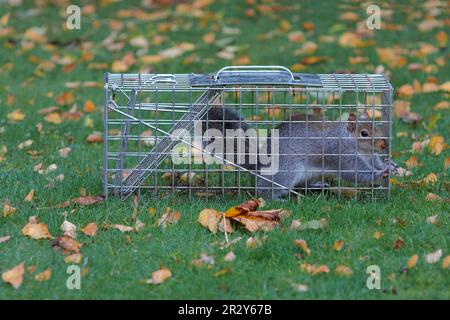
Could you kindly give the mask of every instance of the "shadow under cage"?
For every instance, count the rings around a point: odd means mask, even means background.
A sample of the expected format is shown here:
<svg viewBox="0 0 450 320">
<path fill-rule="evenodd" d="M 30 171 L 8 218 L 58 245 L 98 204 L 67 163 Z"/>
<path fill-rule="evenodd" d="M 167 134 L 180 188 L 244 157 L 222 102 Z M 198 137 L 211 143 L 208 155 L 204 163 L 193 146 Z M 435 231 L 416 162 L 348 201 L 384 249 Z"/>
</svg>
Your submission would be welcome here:
<svg viewBox="0 0 450 320">
<path fill-rule="evenodd" d="M 135 192 L 158 196 L 173 194 L 190 198 L 195 196 L 208 197 L 249 194 L 267 199 L 294 198 L 307 193 L 326 193 L 339 198 L 372 199 L 388 198 L 390 190 L 391 130 L 392 86 L 383 74 L 308 74 L 292 73 L 288 68 L 277 66 L 245 66 L 241 67 L 226 67 L 213 74 L 105 74 L 104 137 L 104 193 L 126 198 Z"/>
</svg>

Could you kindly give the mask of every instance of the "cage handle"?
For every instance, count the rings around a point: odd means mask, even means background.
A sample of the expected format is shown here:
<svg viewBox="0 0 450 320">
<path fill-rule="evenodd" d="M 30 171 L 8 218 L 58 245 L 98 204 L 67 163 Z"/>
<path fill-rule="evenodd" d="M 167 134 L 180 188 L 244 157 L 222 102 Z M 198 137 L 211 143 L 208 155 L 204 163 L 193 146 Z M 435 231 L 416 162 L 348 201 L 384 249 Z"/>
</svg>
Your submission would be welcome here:
<svg viewBox="0 0 450 320">
<path fill-rule="evenodd" d="M 151 82 L 151 84 L 162 83 L 170 83 L 177 84 L 177 82 L 174 75 L 170 74 L 157 74 L 147 80 Z"/>
<path fill-rule="evenodd" d="M 282 71 L 288 73 L 293 81 L 295 81 L 293 73 L 287 68 L 283 66 L 262 66 L 253 65 L 249 66 L 228 66 L 224 67 L 217 72 L 214 77 L 214 81 L 216 81 L 219 79 L 219 75 L 223 72 L 233 72 L 232 70 L 236 71 L 243 70 L 253 70 L 249 72 L 260 73 L 262 73 L 278 69 L 278 71 Z"/>
</svg>

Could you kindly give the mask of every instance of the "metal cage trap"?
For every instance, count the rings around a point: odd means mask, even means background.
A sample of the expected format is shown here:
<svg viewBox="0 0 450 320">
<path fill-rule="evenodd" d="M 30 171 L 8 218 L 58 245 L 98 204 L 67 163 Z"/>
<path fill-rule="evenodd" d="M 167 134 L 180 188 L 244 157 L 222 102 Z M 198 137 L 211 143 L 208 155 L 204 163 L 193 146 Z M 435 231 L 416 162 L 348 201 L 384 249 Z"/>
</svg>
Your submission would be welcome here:
<svg viewBox="0 0 450 320">
<path fill-rule="evenodd" d="M 378 199 L 390 197 L 389 172 L 385 167 L 390 161 L 392 86 L 383 74 L 308 74 L 292 73 L 288 68 L 277 66 L 245 66 L 241 67 L 226 67 L 213 74 L 106 74 L 104 88 L 105 99 L 104 112 L 104 192 L 125 198 L 136 192 L 146 191 L 156 196 L 167 194 L 214 197 L 247 193 L 266 198 L 296 197 L 309 192 L 326 192 L 341 197 Z"/>
</svg>

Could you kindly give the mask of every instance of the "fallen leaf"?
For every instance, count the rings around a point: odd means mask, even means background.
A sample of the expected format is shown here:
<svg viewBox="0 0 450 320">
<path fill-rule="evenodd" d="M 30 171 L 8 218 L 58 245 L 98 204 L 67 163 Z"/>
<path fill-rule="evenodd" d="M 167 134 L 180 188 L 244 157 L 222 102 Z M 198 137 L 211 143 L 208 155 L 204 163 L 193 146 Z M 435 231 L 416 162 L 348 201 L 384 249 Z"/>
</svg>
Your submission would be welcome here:
<svg viewBox="0 0 450 320">
<path fill-rule="evenodd" d="M 440 259 L 442 255 L 442 249 L 440 249 L 432 253 L 427 254 L 425 258 L 426 262 L 430 264 L 432 264 L 437 263 Z"/>
<path fill-rule="evenodd" d="M 427 223 L 436 225 L 438 221 L 438 215 L 435 215 L 427 217 L 426 222 L 427 220 Z"/>
<path fill-rule="evenodd" d="M 60 124 L 62 123 L 62 119 L 60 114 L 55 112 L 56 113 L 51 113 L 46 116 L 44 118 L 47 122 L 55 124 Z"/>
<path fill-rule="evenodd" d="M 84 103 L 84 107 L 83 109 L 84 111 L 89 113 L 94 111 L 95 109 L 95 104 L 90 100 L 86 100 Z"/>
<path fill-rule="evenodd" d="M 80 231 L 84 233 L 84 234 L 88 236 L 93 237 L 96 235 L 97 231 L 97 224 L 95 223 L 90 223 L 85 226 L 85 227 L 80 229 Z"/>
<path fill-rule="evenodd" d="M 299 292 L 306 292 L 310 289 L 309 288 L 307 285 L 303 284 L 293 284 L 294 291 L 295 290 Z"/>
<path fill-rule="evenodd" d="M 237 206 L 230 208 L 226 211 L 225 215 L 227 218 L 231 218 L 238 215 L 257 210 L 261 202 L 261 200 L 257 199 L 251 199 Z"/>
<path fill-rule="evenodd" d="M 442 198 L 439 196 L 435 194 L 430 192 L 430 193 L 427 194 L 426 199 L 428 201 L 442 201 Z"/>
<path fill-rule="evenodd" d="M 9 241 L 11 238 L 11 236 L 7 235 L 9 236 L 6 236 L 0 237 L 0 243 L 3 243 Z"/>
<path fill-rule="evenodd" d="M 52 272 L 51 268 L 47 268 L 47 269 L 40 273 L 35 275 L 34 279 L 37 281 L 41 282 L 49 280 L 51 278 Z"/>
<path fill-rule="evenodd" d="M 63 232 L 63 235 L 66 236 L 73 238 L 76 238 L 76 226 L 72 223 L 66 220 L 65 220 L 61 226 L 62 227 L 60 227 Z"/>
<path fill-rule="evenodd" d="M 417 254 L 415 254 L 409 258 L 407 262 L 407 268 L 410 269 L 414 268 L 416 265 L 418 261 L 419 257 Z"/>
<path fill-rule="evenodd" d="M 293 240 L 293 242 L 296 246 L 300 248 L 308 255 L 310 255 L 311 252 L 305 240 L 301 239 L 297 239 L 299 240 Z"/>
<path fill-rule="evenodd" d="M 294 231 L 300 230 L 301 224 L 300 220 L 296 219 L 294 220 L 293 220 L 290 226 L 290 229 Z"/>
<path fill-rule="evenodd" d="M 446 269 L 450 267 L 450 255 L 446 256 L 443 260 L 442 266 L 445 270 Z"/>
<path fill-rule="evenodd" d="M 203 209 L 200 213 L 198 218 L 198 222 L 204 227 L 209 229 L 212 233 L 216 233 L 218 231 L 219 223 L 220 219 L 222 215 L 221 213 L 214 209 Z"/>
<path fill-rule="evenodd" d="M 394 244 L 394 248 L 395 250 L 399 250 L 402 246 L 403 248 L 404 242 L 403 238 L 399 237 L 398 237 L 395 242 Z"/>
<path fill-rule="evenodd" d="M 32 189 L 26 196 L 24 199 L 25 202 L 32 202 L 33 199 L 35 194 L 35 189 Z"/>
<path fill-rule="evenodd" d="M 202 253 L 199 259 L 196 259 L 192 261 L 192 265 L 199 267 L 201 267 L 205 265 L 205 264 L 210 265 L 214 265 L 215 262 L 213 257 L 208 255 L 204 253 Z"/>
<path fill-rule="evenodd" d="M 59 96 L 55 98 L 55 100 L 59 105 L 64 106 L 62 105 L 67 105 L 71 104 L 74 100 L 74 97 L 72 93 L 70 92 L 65 92 L 59 95 Z"/>
<path fill-rule="evenodd" d="M 121 232 L 131 232 L 136 230 L 132 227 L 119 224 L 113 224 L 111 225 L 104 225 L 104 228 L 107 229 L 115 229 L 120 231 Z"/>
<path fill-rule="evenodd" d="M 351 276 L 353 273 L 353 271 L 348 267 L 344 265 L 337 265 L 335 269 L 335 273 L 340 276 Z"/>
<path fill-rule="evenodd" d="M 87 138 L 86 139 L 87 143 L 91 143 L 89 144 L 96 143 L 102 143 L 103 141 L 102 133 L 100 132 L 96 132 L 89 134 Z"/>
<path fill-rule="evenodd" d="M 42 223 L 37 223 L 33 221 L 31 224 L 30 222 L 22 228 L 22 234 L 30 237 L 37 240 L 40 239 L 51 239 L 52 237 L 48 230 L 48 226 L 46 224 Z"/>
<path fill-rule="evenodd" d="M 63 249 L 64 254 L 65 253 L 69 252 L 70 253 L 79 253 L 80 250 L 82 246 L 83 245 L 72 238 L 68 236 L 60 236 L 53 240 L 52 243 L 52 247 L 55 249 Z"/>
<path fill-rule="evenodd" d="M 72 199 L 57 205 L 56 207 L 61 208 L 65 208 L 73 204 L 77 204 L 83 206 L 87 206 L 92 205 L 103 202 L 104 200 L 104 196 L 82 196 L 80 197 L 74 198 Z"/>
<path fill-rule="evenodd" d="M 225 229 L 227 233 L 233 233 L 234 231 L 234 230 L 231 223 L 231 219 L 227 218 L 223 219 L 223 217 L 218 226 L 220 232 L 225 232 Z"/>
<path fill-rule="evenodd" d="M 231 251 L 227 253 L 224 257 L 224 261 L 229 262 L 230 262 L 234 261 L 236 257 L 234 253 L 234 252 Z"/>
<path fill-rule="evenodd" d="M 71 148 L 69 147 L 65 147 L 58 150 L 58 152 L 60 157 L 65 158 L 68 156 L 71 151 Z"/>
<path fill-rule="evenodd" d="M 373 238 L 377 240 L 381 238 L 383 235 L 384 237 L 384 233 L 377 231 L 375 231 L 373 235 Z"/>
<path fill-rule="evenodd" d="M 3 203 L 3 216 L 6 217 L 11 216 L 18 210 L 15 207 L 11 206 L 11 205 L 8 200 L 5 200 Z"/>
<path fill-rule="evenodd" d="M 172 274 L 170 270 L 166 268 L 162 268 L 162 269 L 155 271 L 152 274 L 152 279 L 148 280 L 147 283 L 152 284 L 160 284 L 162 283 L 171 277 L 172 277 Z"/>
<path fill-rule="evenodd" d="M 227 267 L 225 268 L 220 270 L 214 274 L 214 277 L 220 277 L 231 272 L 231 268 Z"/>
<path fill-rule="evenodd" d="M 246 247 L 249 248 L 255 248 L 261 244 L 261 242 L 255 238 L 253 237 L 249 237 L 246 241 Z"/>
<path fill-rule="evenodd" d="M 327 265 L 317 265 L 305 264 L 301 264 L 300 267 L 301 270 L 309 273 L 312 275 L 317 275 L 323 273 L 329 273 L 329 269 Z"/>
<path fill-rule="evenodd" d="M 79 264 L 81 262 L 82 258 L 82 254 L 80 253 L 74 253 L 69 255 L 64 258 L 64 262 L 68 264 Z"/>
<path fill-rule="evenodd" d="M 9 283 L 11 285 L 16 289 L 18 289 L 22 283 L 25 269 L 24 268 L 24 264 L 23 262 L 21 263 L 15 267 L 2 273 L 2 279 L 5 283 Z"/>
<path fill-rule="evenodd" d="M 334 250 L 339 251 L 341 250 L 344 244 L 344 241 L 342 240 L 336 240 L 333 245 Z"/>
<path fill-rule="evenodd" d="M 176 224 L 179 220 L 181 217 L 181 213 L 178 211 L 171 211 L 173 210 L 169 207 L 167 207 L 166 211 L 160 218 L 157 223 L 158 223 L 158 226 L 160 226 L 164 228 L 169 224 Z"/>
<path fill-rule="evenodd" d="M 12 112 L 7 114 L 7 119 L 16 122 L 23 121 L 25 117 L 25 114 L 19 109 L 16 110 Z"/>
</svg>

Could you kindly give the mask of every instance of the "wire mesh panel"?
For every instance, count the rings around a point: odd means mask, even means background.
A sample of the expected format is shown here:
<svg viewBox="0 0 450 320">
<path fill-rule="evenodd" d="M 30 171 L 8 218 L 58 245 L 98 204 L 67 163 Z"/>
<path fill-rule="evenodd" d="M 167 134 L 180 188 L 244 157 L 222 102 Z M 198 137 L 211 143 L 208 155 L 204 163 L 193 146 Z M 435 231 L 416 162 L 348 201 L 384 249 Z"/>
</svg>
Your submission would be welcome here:
<svg viewBox="0 0 450 320">
<path fill-rule="evenodd" d="M 283 67 L 227 67 L 214 74 L 105 74 L 104 151 L 104 190 L 106 195 L 111 194 L 125 198 L 136 192 L 160 196 L 171 194 L 190 197 L 201 196 L 208 197 L 249 194 L 269 199 L 292 198 L 311 193 L 326 193 L 336 197 L 379 199 L 389 197 L 392 87 L 383 74 L 323 74 L 315 75 L 294 73 Z"/>
</svg>

